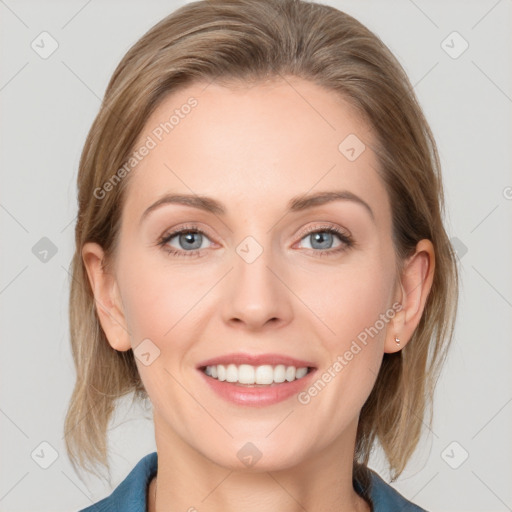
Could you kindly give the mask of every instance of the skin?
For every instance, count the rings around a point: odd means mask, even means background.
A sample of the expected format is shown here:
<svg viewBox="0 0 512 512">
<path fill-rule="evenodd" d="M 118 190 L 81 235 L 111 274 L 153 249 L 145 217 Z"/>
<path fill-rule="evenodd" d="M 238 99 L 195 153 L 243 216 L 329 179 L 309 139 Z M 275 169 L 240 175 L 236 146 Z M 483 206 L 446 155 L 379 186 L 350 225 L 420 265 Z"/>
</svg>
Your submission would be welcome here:
<svg viewBox="0 0 512 512">
<path fill-rule="evenodd" d="M 132 171 L 123 210 L 118 249 L 111 274 L 101 271 L 102 248 L 93 242 L 84 245 L 82 253 L 98 308 L 101 324 L 113 349 L 131 350 L 148 337 L 161 353 L 148 367 L 136 359 L 140 375 L 153 405 L 156 444 L 159 458 L 156 504 L 154 499 L 155 481 L 149 486 L 148 511 L 200 511 L 369 511 L 369 506 L 352 487 L 352 465 L 359 412 L 373 387 L 384 353 L 400 350 L 407 344 L 420 320 L 432 282 L 435 256 L 430 240 L 422 240 L 400 276 L 395 273 L 396 258 L 391 237 L 391 204 L 377 171 L 378 161 L 369 146 L 375 143 L 372 131 L 350 105 L 337 95 L 305 80 L 289 77 L 258 85 L 230 87 L 198 82 L 168 96 L 152 114 L 135 148 L 192 95 L 199 103 Z M 353 340 L 398 301 L 403 307 L 308 405 L 301 405 L 295 397 L 264 408 L 229 404 L 208 388 L 195 366 L 202 360 L 231 352 L 262 353 L 276 352 L 315 362 L 319 375 L 350 347 Z M 156 244 L 161 236 L 192 222 L 204 232 L 199 256 L 172 256 Z M 286 205 L 293 196 L 344 188 L 370 204 L 375 219 L 359 204 L 349 200 L 335 201 L 297 213 L 286 212 Z M 152 212 L 141 224 L 139 219 L 146 208 L 167 192 L 212 196 L 223 204 L 228 212 L 222 216 L 183 205 L 167 204 Z M 304 228 L 324 229 L 332 225 L 351 235 L 355 245 L 334 253 L 344 243 L 334 234 L 321 249 L 313 236 L 302 233 Z M 349 133 L 366 143 L 366 150 L 352 163 L 337 148 Z M 249 235 L 261 245 L 263 253 L 250 265 L 236 253 L 236 248 Z M 245 466 L 236 454 L 249 441 L 263 454 L 254 466 Z M 184 253 L 191 250 L 177 235 L 166 246 Z M 331 255 L 318 255 L 325 246 Z"/>
</svg>

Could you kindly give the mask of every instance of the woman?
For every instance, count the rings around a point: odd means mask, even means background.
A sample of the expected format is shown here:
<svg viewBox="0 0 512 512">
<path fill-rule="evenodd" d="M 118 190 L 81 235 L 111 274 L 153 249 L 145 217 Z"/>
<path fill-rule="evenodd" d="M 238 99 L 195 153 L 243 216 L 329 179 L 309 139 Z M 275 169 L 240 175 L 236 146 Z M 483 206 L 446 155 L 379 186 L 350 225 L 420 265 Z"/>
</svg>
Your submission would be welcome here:
<svg viewBox="0 0 512 512">
<path fill-rule="evenodd" d="M 423 510 L 403 497 L 366 465 L 377 440 L 386 454 L 393 479 L 399 476 L 418 443 L 437 377 L 453 334 L 458 284 L 456 259 L 443 225 L 443 190 L 435 142 L 403 69 L 381 41 L 352 17 L 329 6 L 293 0 L 211 0 L 188 3 L 157 24 L 128 51 L 113 75 L 83 151 L 78 178 L 79 209 L 70 301 L 71 342 L 78 376 L 66 419 L 67 447 L 71 462 L 89 470 L 95 462 L 107 466 L 106 431 L 117 398 L 131 392 L 152 402 L 157 451 L 144 457 L 111 495 L 87 510 L 189 510 L 370 511 Z"/>
</svg>

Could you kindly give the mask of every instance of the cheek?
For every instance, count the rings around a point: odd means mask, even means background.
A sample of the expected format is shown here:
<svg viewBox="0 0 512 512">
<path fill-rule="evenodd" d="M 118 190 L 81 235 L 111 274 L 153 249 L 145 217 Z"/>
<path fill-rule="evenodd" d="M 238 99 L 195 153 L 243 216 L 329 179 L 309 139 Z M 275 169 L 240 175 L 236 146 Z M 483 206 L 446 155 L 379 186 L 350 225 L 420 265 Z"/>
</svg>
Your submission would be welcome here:
<svg viewBox="0 0 512 512">
<path fill-rule="evenodd" d="M 329 417 L 333 424 L 325 430 L 334 436 L 340 425 L 352 420 L 357 415 L 373 388 L 382 360 L 385 336 L 390 320 L 394 315 L 390 302 L 393 275 L 386 266 L 375 259 L 372 264 L 342 268 L 329 278 L 322 282 L 317 294 L 312 294 L 309 287 L 309 300 L 316 305 L 310 309 L 322 312 L 321 319 L 323 324 L 322 331 L 326 333 L 322 340 L 325 353 L 325 365 L 318 373 L 317 380 L 300 398 L 300 404 L 314 403 L 319 417 Z"/>
<path fill-rule="evenodd" d="M 203 294 L 196 278 L 191 281 L 191 275 L 182 272 L 166 269 L 165 265 L 157 266 L 143 263 L 144 259 L 130 258 L 119 265 L 122 285 L 121 291 L 126 322 L 130 334 L 131 344 L 137 357 L 136 347 L 144 340 L 150 340 L 152 344 L 145 342 L 152 360 L 147 364 L 135 357 L 140 377 L 154 405 L 158 407 L 166 403 L 169 394 L 179 393 L 179 388 L 174 386 L 172 376 L 185 361 L 190 341 L 194 337 L 192 323 L 197 312 L 194 306 Z"/>
<path fill-rule="evenodd" d="M 382 338 L 386 330 L 387 323 L 382 324 L 381 315 L 385 314 L 391 306 L 390 300 L 393 281 L 393 277 L 388 267 L 384 267 L 381 263 L 375 261 L 370 264 L 341 267 L 336 272 L 332 272 L 318 279 L 315 287 L 305 282 L 303 290 L 304 302 L 309 305 L 312 311 L 319 312 L 318 316 L 326 328 L 328 335 L 324 338 L 328 342 L 330 351 L 340 350 L 361 334 L 370 330 L 374 334 L 373 339 Z M 372 327 L 377 327 L 378 335 Z"/>
<path fill-rule="evenodd" d="M 133 257 L 121 259 L 119 263 L 120 288 L 125 318 L 132 341 L 132 346 L 136 346 L 142 339 L 149 338 L 158 346 L 166 339 L 171 337 L 173 331 L 178 329 L 180 320 L 184 318 L 197 300 L 198 290 L 198 283 L 191 284 L 190 276 L 183 272 L 166 270 L 165 265 L 157 266 L 150 263 L 147 257 L 133 253 Z"/>
</svg>

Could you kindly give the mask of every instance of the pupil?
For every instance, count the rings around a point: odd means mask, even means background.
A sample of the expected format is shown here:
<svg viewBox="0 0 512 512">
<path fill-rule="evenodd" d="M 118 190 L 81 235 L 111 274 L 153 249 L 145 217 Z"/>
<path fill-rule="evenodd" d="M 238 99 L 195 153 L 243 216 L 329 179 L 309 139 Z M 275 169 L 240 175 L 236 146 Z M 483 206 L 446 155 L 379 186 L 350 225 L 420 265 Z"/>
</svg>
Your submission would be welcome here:
<svg viewBox="0 0 512 512">
<path fill-rule="evenodd" d="M 328 248 L 329 244 L 325 241 L 328 240 L 331 236 L 332 238 L 332 234 L 328 233 L 315 233 L 313 236 L 315 240 L 316 241 L 314 242 L 319 241 L 322 246 L 319 248 L 323 249 Z M 322 244 L 322 240 L 324 241 L 323 246 Z"/>
<path fill-rule="evenodd" d="M 198 233 L 188 233 L 184 235 L 181 236 L 186 240 L 187 245 L 188 244 L 193 244 L 194 242 L 193 238 L 198 235 L 201 235 Z M 196 246 L 192 247 L 193 248 L 195 249 L 200 247 L 201 245 L 201 244 L 200 240 L 198 246 L 196 241 L 197 248 Z M 189 246 L 190 249 L 190 245 Z"/>
<path fill-rule="evenodd" d="M 311 235 L 314 239 L 314 243 L 319 243 L 322 249 L 328 248 L 330 239 L 333 234 L 324 232 L 324 233 L 319 232 Z M 194 237 L 200 235 L 200 233 L 193 233 L 191 232 L 184 235 L 180 235 L 185 239 L 187 245 L 194 244 Z M 192 248 L 199 248 L 201 244 L 199 240 L 199 245 Z M 197 240 L 196 243 L 197 245 Z"/>
</svg>

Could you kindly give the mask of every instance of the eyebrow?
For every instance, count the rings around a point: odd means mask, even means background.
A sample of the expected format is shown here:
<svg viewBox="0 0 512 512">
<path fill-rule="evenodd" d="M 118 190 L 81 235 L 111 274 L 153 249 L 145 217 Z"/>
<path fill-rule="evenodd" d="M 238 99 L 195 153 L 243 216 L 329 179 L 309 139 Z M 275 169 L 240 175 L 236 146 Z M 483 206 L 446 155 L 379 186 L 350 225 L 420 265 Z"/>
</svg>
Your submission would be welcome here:
<svg viewBox="0 0 512 512">
<path fill-rule="evenodd" d="M 320 206 L 331 202 L 341 200 L 354 202 L 364 207 L 375 222 L 375 217 L 373 211 L 367 202 L 352 192 L 344 190 L 338 191 L 330 191 L 320 192 L 308 195 L 302 195 L 294 197 L 288 202 L 287 209 L 290 212 L 300 212 L 316 206 Z M 200 209 L 221 216 L 226 215 L 226 210 L 220 202 L 212 198 L 206 196 L 186 194 L 166 194 L 148 207 L 141 216 L 140 223 L 153 211 L 165 204 L 180 204 Z"/>
</svg>

